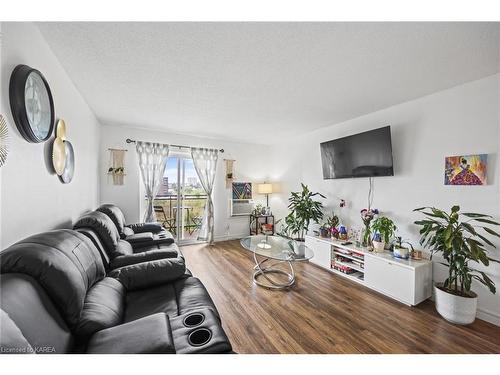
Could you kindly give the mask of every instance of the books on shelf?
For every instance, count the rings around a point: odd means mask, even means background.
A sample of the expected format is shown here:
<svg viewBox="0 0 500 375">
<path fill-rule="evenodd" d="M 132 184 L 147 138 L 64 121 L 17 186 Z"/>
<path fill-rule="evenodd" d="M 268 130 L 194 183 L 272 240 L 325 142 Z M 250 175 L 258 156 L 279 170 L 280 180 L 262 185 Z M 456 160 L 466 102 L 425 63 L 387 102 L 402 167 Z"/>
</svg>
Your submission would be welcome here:
<svg viewBox="0 0 500 375">
<path fill-rule="evenodd" d="M 356 258 L 358 258 L 362 260 L 364 259 L 364 254 L 360 253 L 359 253 L 352 251 L 350 255 Z"/>
<path fill-rule="evenodd" d="M 336 260 L 332 260 L 332 265 L 331 263 L 332 268 L 338 271 L 342 272 L 346 274 L 351 274 L 358 271 L 352 268 L 338 263 L 334 261 Z"/>
<path fill-rule="evenodd" d="M 261 224 L 261 230 L 263 234 L 272 234 L 273 232 L 273 224 Z"/>
</svg>

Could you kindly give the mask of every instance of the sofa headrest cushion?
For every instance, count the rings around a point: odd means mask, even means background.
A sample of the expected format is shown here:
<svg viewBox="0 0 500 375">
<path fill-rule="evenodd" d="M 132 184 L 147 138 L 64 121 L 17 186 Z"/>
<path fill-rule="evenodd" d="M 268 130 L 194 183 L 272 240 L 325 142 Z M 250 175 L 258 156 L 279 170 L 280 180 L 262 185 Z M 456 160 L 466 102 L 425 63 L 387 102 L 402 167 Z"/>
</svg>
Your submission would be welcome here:
<svg viewBox="0 0 500 375">
<path fill-rule="evenodd" d="M 103 244 L 107 252 L 113 252 L 116 248 L 117 244 L 120 239 L 120 236 L 116 227 L 110 217 L 103 213 L 98 211 L 94 211 L 84 215 L 78 219 L 74 226 L 75 229 L 86 228 L 92 229 L 98 235 L 100 240 Z"/>
<path fill-rule="evenodd" d="M 84 235 L 72 230 L 56 230 L 35 235 L 27 238 L 2 251 L 0 259 L 1 273 L 20 273 L 29 275 L 39 283 L 50 297 L 69 326 L 73 327 L 78 322 L 87 291 L 98 281 L 104 278 L 105 270 L 99 253 L 90 240 Z"/>
<path fill-rule="evenodd" d="M 103 213 L 110 217 L 110 218 L 116 226 L 120 236 L 122 236 L 125 225 L 125 218 L 123 213 L 119 207 L 115 205 L 111 204 L 103 204 L 96 210 Z"/>
<path fill-rule="evenodd" d="M 131 244 L 127 241 L 123 240 L 119 240 L 117 244 L 116 248 L 113 254 L 113 258 L 118 256 L 129 255 L 133 254 L 133 249 Z"/>
</svg>

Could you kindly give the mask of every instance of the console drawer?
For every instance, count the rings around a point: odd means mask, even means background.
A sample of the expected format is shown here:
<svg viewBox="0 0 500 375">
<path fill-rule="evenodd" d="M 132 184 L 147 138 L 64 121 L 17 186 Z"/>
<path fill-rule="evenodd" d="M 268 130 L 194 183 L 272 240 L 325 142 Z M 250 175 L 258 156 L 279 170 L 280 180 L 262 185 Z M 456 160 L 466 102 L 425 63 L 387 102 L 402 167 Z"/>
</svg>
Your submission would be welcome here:
<svg viewBox="0 0 500 375">
<path fill-rule="evenodd" d="M 314 238 L 306 237 L 306 243 L 305 241 L 306 246 L 310 248 L 314 252 L 314 256 L 309 261 L 324 268 L 330 269 L 331 265 L 331 244 L 327 243 Z"/>
<path fill-rule="evenodd" d="M 365 257 L 365 282 L 367 286 L 402 302 L 409 305 L 414 305 L 415 279 L 415 270 L 400 265 L 396 262 L 369 255 Z"/>
</svg>

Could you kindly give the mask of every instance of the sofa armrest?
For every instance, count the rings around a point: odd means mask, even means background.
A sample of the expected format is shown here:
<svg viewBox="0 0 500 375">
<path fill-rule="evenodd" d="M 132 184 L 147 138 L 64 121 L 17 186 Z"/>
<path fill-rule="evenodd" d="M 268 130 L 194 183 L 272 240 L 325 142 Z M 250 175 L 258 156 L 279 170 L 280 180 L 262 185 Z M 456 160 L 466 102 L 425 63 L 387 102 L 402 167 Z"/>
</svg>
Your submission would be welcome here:
<svg viewBox="0 0 500 375">
<path fill-rule="evenodd" d="M 179 257 L 180 258 L 171 258 L 145 262 L 118 268 L 110 272 L 108 276 L 116 278 L 124 285 L 127 290 L 135 290 L 167 283 L 184 277 L 186 269 L 184 259 Z"/>
<path fill-rule="evenodd" d="M 164 229 L 162 225 L 160 223 L 156 222 L 151 222 L 153 223 L 139 223 L 127 225 L 128 228 L 132 229 L 135 233 L 139 233 L 150 232 L 154 234 L 156 234 L 160 232 Z"/>
<path fill-rule="evenodd" d="M 147 250 L 151 248 L 152 247 L 161 248 L 162 244 L 168 246 L 173 244 L 174 242 L 172 239 L 168 238 L 161 238 L 155 237 L 154 239 L 150 240 L 139 241 L 131 242 L 130 243 L 134 252 L 142 252 Z M 127 236 L 124 240 L 129 241 L 128 237 Z"/>
<path fill-rule="evenodd" d="M 87 347 L 87 352 L 93 354 L 128 354 L 175 353 L 175 349 L 170 324 L 168 317 L 165 313 L 158 313 L 123 324 L 99 331 L 92 336 Z"/>
<path fill-rule="evenodd" d="M 144 232 L 140 233 L 135 233 L 131 235 L 125 236 L 125 240 L 133 245 L 135 244 L 133 243 L 144 242 L 151 242 L 153 241 L 155 237 L 153 233 L 151 232 Z"/>
<path fill-rule="evenodd" d="M 172 251 L 165 251 L 162 249 L 154 249 L 152 250 L 137 252 L 132 254 L 120 255 L 116 257 L 112 260 L 110 265 L 112 269 L 128 266 L 141 263 L 146 262 L 154 261 L 162 259 L 172 258 Z"/>
</svg>

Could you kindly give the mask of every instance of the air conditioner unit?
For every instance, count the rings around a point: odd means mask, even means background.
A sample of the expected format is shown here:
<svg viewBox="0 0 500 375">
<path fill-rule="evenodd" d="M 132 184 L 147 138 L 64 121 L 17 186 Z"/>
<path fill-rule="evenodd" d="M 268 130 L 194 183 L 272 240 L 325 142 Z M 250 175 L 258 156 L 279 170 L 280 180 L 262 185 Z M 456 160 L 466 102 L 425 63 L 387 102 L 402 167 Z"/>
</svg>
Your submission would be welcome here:
<svg viewBox="0 0 500 375">
<path fill-rule="evenodd" d="M 253 200 L 231 200 L 231 216 L 247 216 L 251 214 L 254 208 L 254 204 Z"/>
</svg>

